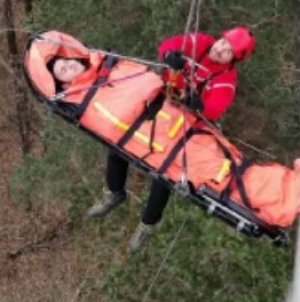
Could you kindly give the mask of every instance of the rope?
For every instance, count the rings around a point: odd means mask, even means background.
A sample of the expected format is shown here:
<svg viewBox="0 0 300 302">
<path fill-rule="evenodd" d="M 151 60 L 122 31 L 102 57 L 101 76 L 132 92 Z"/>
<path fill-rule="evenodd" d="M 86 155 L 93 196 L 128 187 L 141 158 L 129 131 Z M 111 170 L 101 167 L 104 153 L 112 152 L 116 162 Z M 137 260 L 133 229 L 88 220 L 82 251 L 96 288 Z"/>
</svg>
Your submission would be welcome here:
<svg viewBox="0 0 300 302">
<path fill-rule="evenodd" d="M 272 159 L 276 159 L 277 157 L 274 155 L 266 151 L 264 151 L 250 144 L 245 142 L 238 138 L 233 137 L 230 139 L 238 142 L 241 144 L 242 144 L 250 149 L 251 149 L 268 157 Z M 198 112 L 197 113 L 198 115 L 203 121 L 207 126 L 213 129 L 218 132 L 219 135 L 226 139 L 227 139 L 218 127 L 217 127 L 205 117 L 202 113 Z"/>
<path fill-rule="evenodd" d="M 132 188 L 132 193 L 127 193 L 130 194 L 129 203 L 128 208 L 129 206 L 129 210 L 125 224 L 125 233 L 122 246 L 121 259 L 122 265 L 126 264 L 128 259 L 127 246 L 130 239 L 130 235 L 132 234 L 133 228 L 133 223 L 135 210 L 136 206 L 136 202 L 133 201 L 133 196 L 134 198 L 137 189 L 138 175 L 138 171 L 134 169 L 133 173 Z"/>
<path fill-rule="evenodd" d="M 192 61 L 190 75 L 190 81 L 191 85 L 193 83 L 193 79 L 195 71 L 196 56 L 197 50 L 197 41 L 196 39 L 199 28 L 200 11 L 200 7 L 202 2 L 203 1 L 199 0 L 197 2 L 196 14 L 196 18 L 194 32 L 194 45 L 192 53 Z"/>
<path fill-rule="evenodd" d="M 127 56 L 108 51 L 103 50 L 94 48 L 89 48 L 87 49 L 91 52 L 97 52 L 106 55 L 108 55 L 124 60 L 132 61 L 138 63 L 144 64 L 150 66 L 162 68 L 170 68 L 167 64 L 155 62 L 130 56 Z M 61 42 L 61 41 L 50 38 L 44 38 L 43 36 L 39 35 L 35 37 L 40 38 L 39 43 L 48 43 L 53 45 L 62 46 L 63 46 L 70 49 L 78 49 L 79 47 L 70 43 Z"/>
<path fill-rule="evenodd" d="M 200 0 L 193 0 L 191 4 L 187 23 L 185 29 L 185 34 L 182 46 L 182 52 L 184 53 L 186 46 L 188 34 L 190 30 L 192 21 L 192 15 L 195 11 L 196 17 L 194 29 L 194 42 L 192 52 L 191 68 L 189 78 L 189 84 L 192 89 L 196 89 L 193 84 L 193 80 L 195 71 L 196 56 L 197 50 L 197 43 L 196 39 L 198 30 L 199 30 L 200 8 L 202 1 Z M 185 137 L 187 129 L 186 120 L 186 113 L 184 109 L 183 114 L 183 137 L 184 141 L 183 142 L 182 162 L 182 166 L 181 183 L 188 189 L 188 177 L 187 162 L 186 145 L 186 141 Z"/>
<path fill-rule="evenodd" d="M 88 90 L 92 88 L 98 88 L 111 85 L 122 81 L 134 78 L 146 73 L 146 71 L 142 71 L 136 73 L 109 81 L 95 85 L 91 85 L 78 89 L 66 92 L 60 92 L 50 97 L 50 100 L 53 101 L 59 100 L 64 98 L 81 92 L 85 90 Z"/>
<path fill-rule="evenodd" d="M 184 52 L 186 48 L 187 38 L 188 34 L 190 30 L 193 14 L 193 13 L 195 10 L 195 5 L 197 0 L 193 0 L 190 6 L 190 8 L 187 22 L 185 28 L 184 34 L 184 38 L 181 51 Z"/>
<path fill-rule="evenodd" d="M 187 161 L 186 142 L 186 135 L 187 131 L 186 118 L 186 112 L 184 109 L 183 114 L 183 144 L 182 163 L 182 171 L 181 180 L 182 184 L 186 187 L 186 190 L 188 187 L 188 167 Z"/>
<path fill-rule="evenodd" d="M 185 28 L 184 37 L 181 50 L 184 54 L 186 47 L 188 37 L 188 33 L 191 32 L 191 27 L 193 14 L 197 15 L 196 16 L 195 24 L 194 29 L 194 37 L 196 40 L 198 30 L 199 30 L 200 10 L 202 2 L 202 0 L 193 0 L 190 6 L 190 8 L 187 22 Z M 194 46 L 192 50 L 192 60 L 190 59 L 191 70 L 190 75 L 190 83 L 194 82 L 193 81 L 193 77 L 195 69 L 196 63 L 197 44 L 195 39 L 195 42 L 193 46 Z"/>
<path fill-rule="evenodd" d="M 161 264 L 158 269 L 156 274 L 153 279 L 147 291 L 142 300 L 142 302 L 146 302 L 151 292 L 153 287 L 157 280 L 168 258 L 179 236 L 187 220 L 187 216 L 186 216 L 180 227 L 177 232 L 169 247 Z"/>
<path fill-rule="evenodd" d="M 268 157 L 272 159 L 274 159 L 278 158 L 274 155 L 266 151 L 264 151 L 250 144 L 243 141 L 238 138 L 232 138 L 232 140 L 236 141 L 245 146 L 249 148 L 250 149 L 251 149 Z"/>
<path fill-rule="evenodd" d="M 156 274 L 153 279 L 146 293 L 143 298 L 142 302 L 146 302 L 151 292 L 153 287 L 157 280 L 171 252 L 187 220 L 187 216 L 186 216 L 169 247 L 161 264 L 158 269 Z M 191 26 L 192 19 L 192 15 L 195 10 L 196 3 L 197 5 L 196 14 L 195 35 L 196 37 L 196 31 L 198 31 L 199 21 L 199 11 L 201 3 L 201 0 L 193 0 L 191 4 L 187 23 L 185 29 L 185 34 L 182 46 L 182 52 L 184 52 L 186 47 L 187 36 Z M 187 185 L 188 178 L 187 163 L 186 144 L 184 140 L 183 148 L 182 161 L 183 166 L 181 178 L 182 185 Z M 190 79 L 192 84 L 193 75 L 192 71 L 193 72 L 195 68 L 196 47 L 196 43 L 195 41 L 193 51 L 193 58 L 191 72 L 191 77 Z M 185 136 L 187 130 L 185 109 L 183 112 L 183 136 L 185 141 Z"/>
<path fill-rule="evenodd" d="M 77 49 L 80 47 L 70 44 L 72 43 L 67 43 L 56 40 L 55 39 L 45 38 L 41 35 L 34 32 L 33 31 L 21 28 L 5 28 L 2 30 L 0 30 L 0 35 L 4 33 L 12 31 L 17 32 L 22 32 L 28 34 L 29 34 L 34 38 L 39 38 L 40 43 L 46 42 L 52 44 L 52 45 L 65 46 L 66 48 L 73 49 Z M 135 57 L 122 55 L 115 53 L 99 49 L 93 48 L 89 48 L 90 53 L 91 52 L 97 52 L 105 54 L 103 55 L 108 55 L 119 58 L 120 59 L 131 61 L 143 64 L 155 67 L 164 68 L 170 68 L 167 64 L 155 62 Z"/>
</svg>

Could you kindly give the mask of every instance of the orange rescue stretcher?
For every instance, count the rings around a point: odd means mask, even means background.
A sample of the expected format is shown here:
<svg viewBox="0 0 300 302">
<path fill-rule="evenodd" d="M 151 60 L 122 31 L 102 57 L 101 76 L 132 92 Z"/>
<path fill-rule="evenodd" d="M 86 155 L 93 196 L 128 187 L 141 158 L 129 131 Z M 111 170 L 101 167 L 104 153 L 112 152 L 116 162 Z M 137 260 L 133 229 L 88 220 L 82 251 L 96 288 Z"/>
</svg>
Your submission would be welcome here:
<svg viewBox="0 0 300 302">
<path fill-rule="evenodd" d="M 277 163 L 266 165 L 259 165 L 247 159 L 216 129 L 209 126 L 183 106 L 174 105 L 164 92 L 165 84 L 157 73 L 145 65 L 127 60 L 117 60 L 112 56 L 88 48 L 71 36 L 57 31 L 51 31 L 38 34 L 29 40 L 24 56 L 24 68 L 27 79 L 36 96 L 47 105 L 50 110 L 90 134 L 134 165 L 191 200 L 198 206 L 210 214 L 220 218 L 228 224 L 245 234 L 254 237 L 268 236 L 279 246 L 287 245 L 290 240 L 284 228 L 291 226 L 299 213 L 299 171 L 285 167 Z M 47 68 L 47 63 L 54 57 L 89 59 L 90 67 L 78 81 L 73 82 L 65 91 L 57 93 L 52 75 Z"/>
</svg>

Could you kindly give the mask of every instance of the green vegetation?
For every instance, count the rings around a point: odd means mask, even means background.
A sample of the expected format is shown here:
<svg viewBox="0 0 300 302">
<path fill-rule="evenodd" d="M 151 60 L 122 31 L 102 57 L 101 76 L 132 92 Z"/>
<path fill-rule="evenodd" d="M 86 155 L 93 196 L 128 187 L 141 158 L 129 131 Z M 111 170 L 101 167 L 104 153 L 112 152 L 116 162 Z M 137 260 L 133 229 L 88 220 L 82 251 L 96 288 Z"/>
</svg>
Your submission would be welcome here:
<svg viewBox="0 0 300 302">
<path fill-rule="evenodd" d="M 124 259 L 127 238 L 125 234 L 126 227 L 137 224 L 144 203 L 135 200 L 131 206 L 135 214 L 131 215 L 129 209 L 123 206 L 103 221 L 88 220 L 85 216 L 86 209 L 93 203 L 95 198 L 100 198 L 105 166 L 105 152 L 103 147 L 98 143 L 56 117 L 46 116 L 41 134 L 45 154 L 39 158 L 26 157 L 9 182 L 13 200 L 20 203 L 25 195 L 33 207 L 57 199 L 63 201 L 62 206 L 68 209 L 74 226 L 71 235 L 81 263 L 81 273 L 78 285 L 81 292 L 76 301 L 84 302 L 101 301 L 157 301 L 269 302 L 283 301 L 292 276 L 293 249 L 275 249 L 267 240 L 255 241 L 238 234 L 215 219 L 209 218 L 188 202 L 175 196 L 167 209 L 163 220 L 146 251 L 129 259 Z M 215 34 L 235 24 L 251 25 L 258 40 L 257 54 L 240 70 L 240 83 L 237 101 L 224 120 L 225 130 L 231 138 L 237 137 L 272 153 L 282 162 L 290 165 L 299 150 L 299 122 L 299 112 L 293 96 L 294 80 L 292 67 L 294 62 L 293 17 L 293 3 L 289 1 L 230 0 L 205 1 L 201 9 L 200 29 Z M 168 0 L 115 1 L 41 0 L 34 5 L 33 24 L 28 25 L 35 30 L 55 29 L 72 34 L 93 47 L 114 49 L 123 54 L 155 59 L 157 45 L 164 37 L 183 32 L 187 18 L 190 1 Z M 143 300 L 173 240 L 184 221 L 186 222 L 172 251 L 146 300 Z M 148 192 L 146 184 L 138 199 L 145 200 Z M 251 154 L 263 159 L 260 155 L 247 150 Z"/>
</svg>

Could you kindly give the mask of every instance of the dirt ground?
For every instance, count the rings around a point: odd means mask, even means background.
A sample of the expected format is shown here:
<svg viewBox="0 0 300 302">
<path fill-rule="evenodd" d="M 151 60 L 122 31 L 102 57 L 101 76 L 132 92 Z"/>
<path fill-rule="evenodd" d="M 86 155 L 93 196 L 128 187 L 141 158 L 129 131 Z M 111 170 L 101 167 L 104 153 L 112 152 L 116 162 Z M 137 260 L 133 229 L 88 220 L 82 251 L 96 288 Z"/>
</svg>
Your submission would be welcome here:
<svg viewBox="0 0 300 302">
<path fill-rule="evenodd" d="M 0 184 L 1 207 L 0 216 L 1 220 L 0 231 L 1 248 L 0 253 L 0 261 L 1 271 L 0 280 L 1 302 L 67 301 L 76 301 L 78 293 L 76 286 L 78 282 L 78 261 L 76 252 L 71 240 L 72 226 L 65 209 L 61 208 L 59 200 L 52 201 L 42 206 L 34 207 L 29 210 L 22 206 L 15 206 L 10 198 L 8 182 L 10 176 L 17 165 L 21 163 L 23 157 L 22 144 L 18 124 L 16 100 L 17 96 L 14 91 L 14 79 L 0 63 L 0 161 L 1 165 Z M 29 99 L 30 107 L 30 130 L 29 134 L 30 148 L 30 154 L 34 156 L 40 156 L 43 150 L 38 137 L 38 131 L 40 126 L 39 115 L 36 109 L 37 104 L 31 95 Z M 1 32 L 5 29 L 4 21 L 0 19 L 1 40 L 0 47 L 0 56 L 5 62 L 9 62 L 7 51 L 5 32 Z M 23 4 L 20 0 L 15 4 L 15 27 L 22 28 Z M 24 33 L 18 33 L 18 46 L 22 46 L 24 40 Z M 19 80 L 23 78 L 18 75 Z"/>
</svg>

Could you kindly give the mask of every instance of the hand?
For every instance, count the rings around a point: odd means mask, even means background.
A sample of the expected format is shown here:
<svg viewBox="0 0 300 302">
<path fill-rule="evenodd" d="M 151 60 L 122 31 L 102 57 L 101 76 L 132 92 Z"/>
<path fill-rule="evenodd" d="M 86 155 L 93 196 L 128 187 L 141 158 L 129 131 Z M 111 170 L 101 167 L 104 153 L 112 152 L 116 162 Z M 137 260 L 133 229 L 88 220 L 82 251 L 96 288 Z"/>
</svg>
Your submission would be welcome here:
<svg viewBox="0 0 300 302">
<path fill-rule="evenodd" d="M 203 102 L 200 97 L 198 91 L 194 89 L 193 89 L 187 94 L 186 99 L 186 103 L 189 108 L 195 111 L 198 111 L 203 112 L 204 108 L 204 106 Z"/>
<path fill-rule="evenodd" d="M 181 51 L 169 51 L 165 56 L 165 60 L 164 58 L 165 63 L 166 63 L 172 68 L 177 71 L 183 69 L 186 62 L 186 59 L 183 58 L 183 55 Z"/>
</svg>

